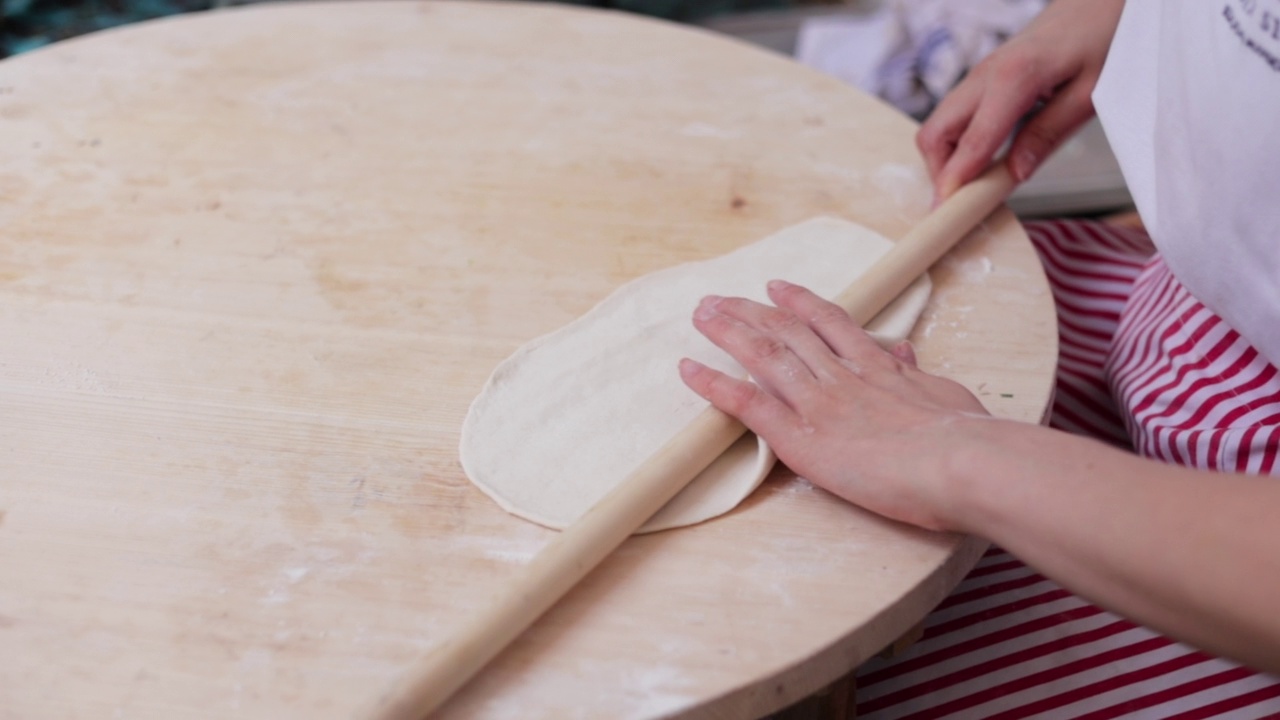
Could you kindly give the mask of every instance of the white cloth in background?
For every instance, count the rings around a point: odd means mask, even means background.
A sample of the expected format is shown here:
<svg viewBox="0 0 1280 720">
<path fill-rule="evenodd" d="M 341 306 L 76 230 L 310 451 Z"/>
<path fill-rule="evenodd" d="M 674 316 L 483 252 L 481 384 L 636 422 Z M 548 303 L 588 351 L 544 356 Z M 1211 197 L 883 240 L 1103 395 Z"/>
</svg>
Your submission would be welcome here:
<svg viewBox="0 0 1280 720">
<path fill-rule="evenodd" d="M 841 79 L 883 99 L 916 118 L 923 118 L 969 69 L 1010 36 L 1023 28 L 1047 5 L 1047 0 L 889 0 L 876 12 L 866 15 L 820 16 L 803 21 L 797 42 L 796 55 L 799 62 Z"/>
</svg>

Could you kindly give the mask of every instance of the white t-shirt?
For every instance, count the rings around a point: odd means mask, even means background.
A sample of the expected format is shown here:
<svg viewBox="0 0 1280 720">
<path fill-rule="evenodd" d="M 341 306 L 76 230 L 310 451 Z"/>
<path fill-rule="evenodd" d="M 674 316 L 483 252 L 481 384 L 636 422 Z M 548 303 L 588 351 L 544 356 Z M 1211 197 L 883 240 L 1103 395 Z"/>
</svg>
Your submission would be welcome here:
<svg viewBox="0 0 1280 720">
<path fill-rule="evenodd" d="M 1274 365 L 1280 365 L 1280 0 L 1128 0 L 1093 100 L 1142 217 L 1159 251 L 1178 280 L 1198 299 L 1244 337 Z"/>
</svg>

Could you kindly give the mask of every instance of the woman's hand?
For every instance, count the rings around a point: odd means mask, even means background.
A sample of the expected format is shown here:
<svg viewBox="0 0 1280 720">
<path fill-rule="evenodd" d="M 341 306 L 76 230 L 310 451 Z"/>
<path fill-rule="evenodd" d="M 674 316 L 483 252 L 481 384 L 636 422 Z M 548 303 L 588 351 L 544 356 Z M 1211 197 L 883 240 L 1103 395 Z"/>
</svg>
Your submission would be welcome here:
<svg viewBox="0 0 1280 720">
<path fill-rule="evenodd" d="M 679 365 L 685 384 L 723 411 L 733 415 L 768 442 L 782 461 L 805 478 L 845 499 L 892 518 L 935 529 L 952 529 L 945 468 L 963 448 L 966 426 L 992 422 L 977 399 L 960 385 L 919 371 L 910 345 L 904 342 L 891 353 L 883 351 L 841 308 L 798 286 L 776 280 L 769 284 L 769 294 L 777 308 L 738 298 L 706 298 L 694 314 L 694 325 L 708 338 L 739 361 L 759 384 L 735 379 L 686 358 Z"/>
<path fill-rule="evenodd" d="M 1039 165 L 1094 113 L 1091 98 L 1119 20 L 1124 0 L 1055 0 L 1028 27 L 979 63 L 933 112 L 917 134 L 917 141 L 940 200 L 982 172 L 1022 118 L 1042 101 L 1045 105 L 1018 131 L 1008 154 L 1010 171 L 1019 182 L 1029 179 Z"/>
</svg>

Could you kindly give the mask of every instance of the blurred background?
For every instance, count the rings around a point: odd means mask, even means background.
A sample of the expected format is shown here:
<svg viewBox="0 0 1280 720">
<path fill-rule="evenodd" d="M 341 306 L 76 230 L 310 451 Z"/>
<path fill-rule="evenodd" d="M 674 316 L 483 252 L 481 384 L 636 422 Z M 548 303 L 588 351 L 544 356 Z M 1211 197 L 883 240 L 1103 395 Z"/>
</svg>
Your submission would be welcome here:
<svg viewBox="0 0 1280 720">
<path fill-rule="evenodd" d="M 118 25 L 180 13 L 202 11 L 253 2 L 257 0 L 0 0 L 0 57 L 20 53 L 61 39 Z M 764 10 L 781 10 L 824 0 L 566 0 L 571 3 L 624 10 L 661 18 L 690 22 L 728 14 Z"/>
<path fill-rule="evenodd" d="M 920 121 L 925 119 L 940 99 L 979 61 L 1033 19 L 1049 0 L 707 0 L 560 0 L 571 4 L 612 9 L 698 25 L 779 52 L 879 97 Z M 213 12 L 262 0 L 0 0 L 0 58 L 27 52 L 67 38 L 120 25 L 182 13 Z M 1128 208 L 1131 199 L 1099 125 L 1091 123 L 1015 194 L 1010 204 L 1021 216 L 1096 214 Z"/>
</svg>

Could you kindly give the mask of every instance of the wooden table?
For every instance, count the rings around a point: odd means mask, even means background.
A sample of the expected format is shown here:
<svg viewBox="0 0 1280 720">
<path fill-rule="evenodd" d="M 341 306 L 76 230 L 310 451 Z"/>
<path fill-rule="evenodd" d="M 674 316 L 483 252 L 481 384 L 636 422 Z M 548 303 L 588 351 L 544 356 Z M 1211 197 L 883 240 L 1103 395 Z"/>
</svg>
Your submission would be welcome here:
<svg viewBox="0 0 1280 720">
<path fill-rule="evenodd" d="M 713 256 L 819 213 L 848 217 L 896 237 L 926 212 L 929 195 L 908 120 L 855 91 L 779 57 L 695 30 L 613 13 L 534 5 L 369 2 L 259 6 L 155 22 L 66 42 L 0 63 L 0 718 L 348 718 L 507 581 L 547 540 L 551 532 L 507 515 L 466 481 L 456 457 L 460 420 L 491 368 L 522 342 L 575 318 L 622 281 L 678 262 Z M 773 711 L 841 676 L 919 620 L 975 562 L 979 541 L 909 529 L 854 508 L 781 471 L 734 513 L 700 526 L 634 539 L 447 707 L 446 718 L 742 718 Z M 937 292 L 915 335 L 923 365 L 966 382 L 999 415 L 1037 422 L 1047 406 L 1057 349 L 1050 294 L 1021 228 L 1001 212 L 936 270 Z"/>
</svg>

